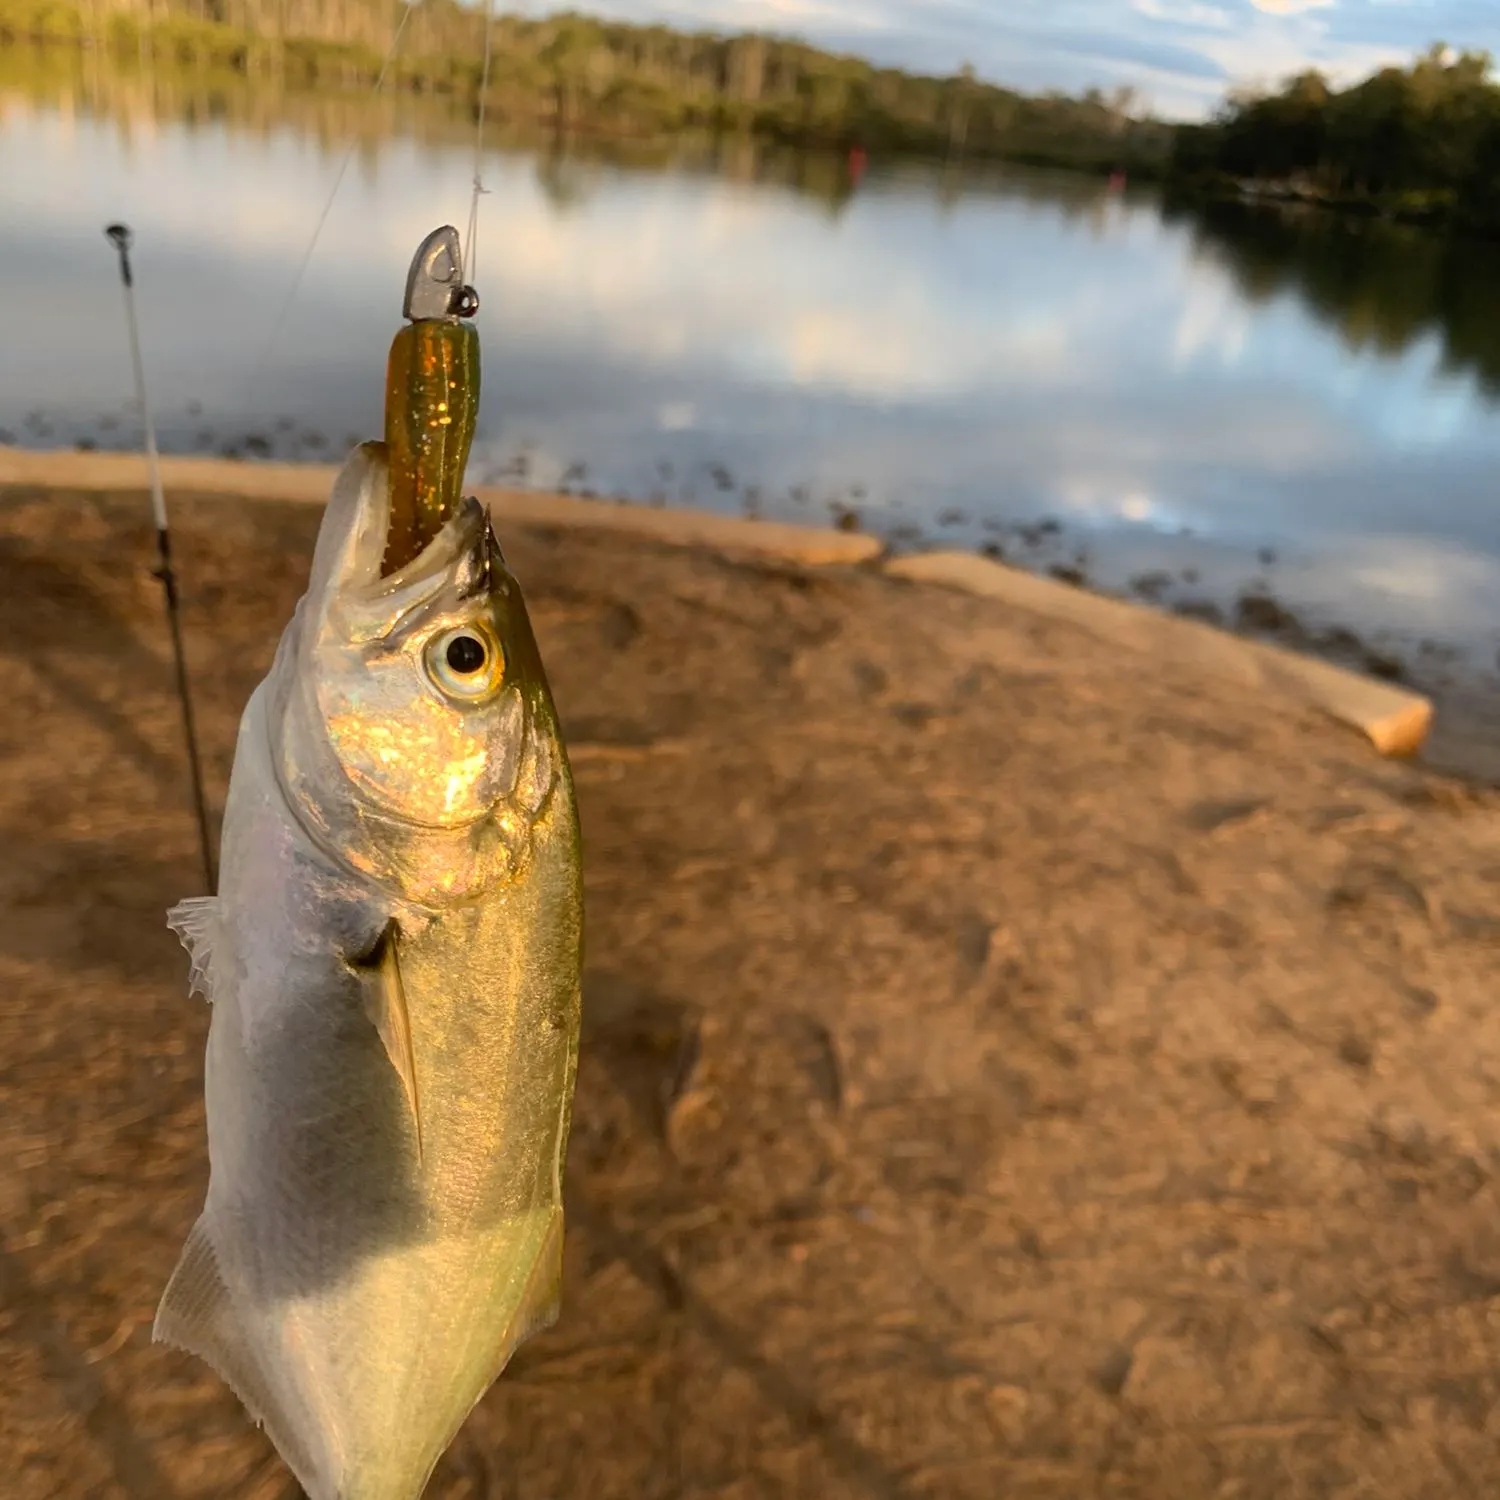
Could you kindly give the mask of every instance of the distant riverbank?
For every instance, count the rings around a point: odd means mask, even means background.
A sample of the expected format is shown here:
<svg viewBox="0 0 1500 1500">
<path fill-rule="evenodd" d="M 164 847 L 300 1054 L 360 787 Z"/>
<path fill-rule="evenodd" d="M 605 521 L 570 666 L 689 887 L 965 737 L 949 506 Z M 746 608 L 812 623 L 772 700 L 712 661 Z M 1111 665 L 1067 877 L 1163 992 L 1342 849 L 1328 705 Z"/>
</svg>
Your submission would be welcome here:
<svg viewBox="0 0 1500 1500">
<path fill-rule="evenodd" d="M 773 36 L 696 33 L 614 23 L 572 14 L 532 20 L 512 15 L 496 17 L 487 38 L 480 12 L 432 0 L 408 12 L 397 43 L 392 17 L 381 0 L 352 0 L 334 13 L 306 12 L 288 32 L 283 11 L 266 0 L 235 0 L 210 20 L 197 0 L 144 0 L 104 12 L 63 0 L 0 0 L 0 71 L 23 83 L 28 76 L 55 77 L 70 52 L 87 54 L 92 67 L 164 74 L 175 81 L 212 74 L 251 80 L 258 89 L 370 90 L 380 78 L 388 91 L 449 97 L 476 108 L 482 91 L 486 49 L 490 54 L 485 113 L 498 124 L 525 123 L 568 135 L 651 137 L 702 129 L 800 148 L 1022 163 L 1154 176 L 1166 169 L 1173 127 L 1134 114 L 1131 91 L 1032 97 L 982 81 L 967 67 L 951 78 L 911 74 Z"/>
<path fill-rule="evenodd" d="M 1238 203 L 1256 207 L 1316 210 L 1357 220 L 1374 221 L 1417 229 L 1448 232 L 1489 240 L 1500 238 L 1500 220 L 1478 217 L 1465 209 L 1446 193 L 1414 190 L 1382 193 L 1330 191 L 1297 179 L 1275 179 L 1168 175 L 1164 183 L 1169 199 L 1183 203 Z"/>
</svg>

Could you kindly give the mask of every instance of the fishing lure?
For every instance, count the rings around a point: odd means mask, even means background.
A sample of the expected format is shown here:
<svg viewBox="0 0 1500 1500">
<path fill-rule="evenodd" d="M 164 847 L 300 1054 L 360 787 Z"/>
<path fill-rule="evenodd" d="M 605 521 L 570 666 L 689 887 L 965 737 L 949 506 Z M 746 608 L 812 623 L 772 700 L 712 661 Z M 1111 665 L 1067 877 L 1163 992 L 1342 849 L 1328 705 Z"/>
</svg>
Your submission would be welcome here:
<svg viewBox="0 0 1500 1500">
<path fill-rule="evenodd" d="M 204 1358 L 237 1393 L 313 1500 L 418 1500 L 442 1451 L 521 1342 L 558 1316 L 563 1225 L 562 1180 L 578 1054 L 583 917 L 578 823 L 565 745 L 524 602 L 480 502 L 461 493 L 479 386 L 476 296 L 461 282 L 455 230 L 440 228 L 417 250 L 388 367 L 386 441 L 358 446 L 343 466 L 321 524 L 308 588 L 243 716 L 225 810 L 218 896 L 181 902 L 168 916 L 191 956 L 191 985 L 213 1002 L 204 1077 L 210 1172 L 206 1201 L 160 1304 L 154 1337 Z"/>
<path fill-rule="evenodd" d="M 394 337 L 388 358 L 385 412 L 385 434 L 391 478 L 389 540 L 381 571 L 388 575 L 411 561 L 457 507 L 474 435 L 480 391 L 480 354 L 477 330 L 469 320 L 478 309 L 478 295 L 463 283 L 459 235 L 455 228 L 446 225 L 430 234 L 419 247 L 409 271 L 403 312 L 409 321 Z"/>
</svg>

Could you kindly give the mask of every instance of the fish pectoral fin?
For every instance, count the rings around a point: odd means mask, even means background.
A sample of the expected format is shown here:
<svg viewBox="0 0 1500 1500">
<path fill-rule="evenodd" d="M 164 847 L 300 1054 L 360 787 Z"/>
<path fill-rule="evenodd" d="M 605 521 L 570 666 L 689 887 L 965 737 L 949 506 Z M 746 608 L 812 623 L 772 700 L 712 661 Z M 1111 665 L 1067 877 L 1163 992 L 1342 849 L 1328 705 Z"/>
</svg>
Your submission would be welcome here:
<svg viewBox="0 0 1500 1500">
<path fill-rule="evenodd" d="M 225 1283 L 205 1217 L 200 1217 L 190 1231 L 180 1258 L 163 1295 L 152 1329 L 152 1340 L 186 1352 L 207 1363 L 233 1391 L 253 1420 L 264 1428 L 291 1469 L 307 1488 L 315 1484 L 319 1466 L 304 1437 L 306 1422 L 293 1419 L 304 1405 L 260 1352 Z"/>
<path fill-rule="evenodd" d="M 373 949 L 350 966 L 362 980 L 364 1011 L 377 1030 L 388 1057 L 401 1082 L 413 1119 L 418 1160 L 422 1158 L 423 1146 L 421 1120 L 410 1017 L 399 965 L 399 925 L 393 917 L 387 923 Z"/>
<path fill-rule="evenodd" d="M 187 898 L 172 906 L 167 913 L 167 925 L 177 936 L 190 956 L 189 993 L 200 995 L 212 1004 L 214 997 L 213 957 L 219 918 L 219 899 L 211 896 Z"/>
</svg>

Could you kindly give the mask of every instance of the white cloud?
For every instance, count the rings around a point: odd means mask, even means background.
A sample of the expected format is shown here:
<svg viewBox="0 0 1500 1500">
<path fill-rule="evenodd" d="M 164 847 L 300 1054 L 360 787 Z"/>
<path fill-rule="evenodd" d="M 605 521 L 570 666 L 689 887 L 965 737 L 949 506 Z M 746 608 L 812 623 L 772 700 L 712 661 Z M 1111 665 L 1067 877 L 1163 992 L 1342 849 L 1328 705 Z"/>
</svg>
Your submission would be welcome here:
<svg viewBox="0 0 1500 1500">
<path fill-rule="evenodd" d="M 1296 14 L 1310 10 L 1332 6 L 1336 0 L 1251 0 L 1251 4 L 1258 10 L 1268 14 L 1283 16 Z"/>
<path fill-rule="evenodd" d="M 1335 85 L 1342 86 L 1355 82 L 1382 67 L 1407 61 L 1411 49 L 1369 43 L 1349 44 L 1337 42 L 1322 14 L 1305 11 L 1280 15 L 1257 13 L 1232 35 L 1205 35 L 1198 43 L 1199 52 L 1222 67 L 1227 78 L 1237 84 L 1268 88 L 1279 87 L 1286 79 L 1309 68 L 1319 68 Z"/>
<path fill-rule="evenodd" d="M 884 62 L 945 73 L 969 58 L 984 76 L 1025 88 L 1131 85 L 1149 92 L 1158 107 L 1171 114 L 1199 117 L 1214 105 L 1230 82 L 1252 80 L 1269 85 L 1312 65 L 1348 82 L 1377 67 L 1406 60 L 1440 34 L 1474 46 L 1493 45 L 1494 22 L 1478 0 L 1366 0 L 1363 4 L 1323 0 L 965 0 L 595 0 L 625 19 L 659 17 L 691 25 L 793 31 L 842 48 L 868 51 Z"/>
<path fill-rule="evenodd" d="M 1229 11 L 1217 6 L 1201 3 L 1197 0 L 1132 0 L 1131 9 L 1136 13 L 1150 20 L 1170 22 L 1182 26 L 1222 30 L 1232 28 L 1233 19 Z M 1312 0 L 1312 3 L 1331 3 L 1331 0 Z"/>
</svg>

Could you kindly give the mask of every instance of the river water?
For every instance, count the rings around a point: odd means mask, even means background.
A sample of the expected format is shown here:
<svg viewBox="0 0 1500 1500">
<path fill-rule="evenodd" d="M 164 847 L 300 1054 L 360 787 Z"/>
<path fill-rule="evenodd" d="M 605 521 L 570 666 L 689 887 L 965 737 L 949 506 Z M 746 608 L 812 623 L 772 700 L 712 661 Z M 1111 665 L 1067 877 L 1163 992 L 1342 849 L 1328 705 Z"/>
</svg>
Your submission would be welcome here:
<svg viewBox="0 0 1500 1500">
<path fill-rule="evenodd" d="M 1346 626 L 1417 681 L 1491 670 L 1500 638 L 1500 301 L 1485 251 L 1385 228 L 1261 210 L 1172 211 L 1155 193 L 1056 174 L 872 162 L 856 184 L 842 162 L 760 165 L 742 149 L 641 166 L 500 143 L 485 151 L 478 260 L 485 382 L 472 477 L 825 522 L 846 514 L 901 546 L 986 546 L 1018 561 L 1232 619 L 1242 594 L 1273 596 L 1310 633 Z M 473 158 L 467 127 L 420 128 L 392 109 L 377 128 L 360 118 L 114 101 L 0 89 L 0 439 L 41 447 L 138 444 L 119 284 L 102 226 L 117 217 L 133 224 L 148 379 L 166 451 L 330 459 L 380 429 L 384 364 L 413 248 L 436 223 L 465 223 Z M 298 270 L 353 131 L 362 136 L 300 283 Z"/>
</svg>

